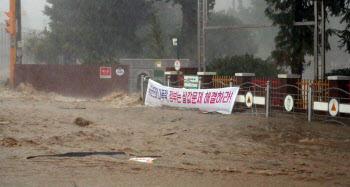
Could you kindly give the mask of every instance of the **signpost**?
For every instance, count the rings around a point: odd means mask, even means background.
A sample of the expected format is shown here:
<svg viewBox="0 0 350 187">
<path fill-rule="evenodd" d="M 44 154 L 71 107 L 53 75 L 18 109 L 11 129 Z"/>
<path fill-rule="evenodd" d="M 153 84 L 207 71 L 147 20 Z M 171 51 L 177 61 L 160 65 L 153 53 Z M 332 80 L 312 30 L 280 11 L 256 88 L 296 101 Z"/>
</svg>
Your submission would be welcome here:
<svg viewBox="0 0 350 187">
<path fill-rule="evenodd" d="M 175 70 L 178 71 L 180 70 L 181 66 L 181 64 L 179 60 L 176 60 L 174 64 Z"/>
<path fill-rule="evenodd" d="M 197 75 L 184 75 L 184 87 L 187 89 L 198 89 L 199 76 Z"/>
</svg>

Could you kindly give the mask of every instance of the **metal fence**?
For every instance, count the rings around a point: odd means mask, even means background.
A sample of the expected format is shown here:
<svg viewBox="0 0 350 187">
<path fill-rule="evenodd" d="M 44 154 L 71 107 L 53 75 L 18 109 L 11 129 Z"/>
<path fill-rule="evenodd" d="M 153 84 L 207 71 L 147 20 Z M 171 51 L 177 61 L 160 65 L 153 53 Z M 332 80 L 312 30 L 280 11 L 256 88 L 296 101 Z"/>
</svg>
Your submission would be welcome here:
<svg viewBox="0 0 350 187">
<path fill-rule="evenodd" d="M 229 85 L 232 78 L 233 84 L 234 85 L 238 84 L 237 83 L 237 80 L 235 76 L 213 76 L 212 80 L 214 81 L 212 87 L 215 88 L 223 88 L 228 86 L 226 85 Z"/>
<path fill-rule="evenodd" d="M 297 84 L 299 88 L 298 92 L 298 96 L 297 101 L 296 103 L 299 108 L 303 108 L 306 109 L 307 107 L 307 95 L 306 93 L 309 88 L 309 85 L 312 84 L 313 86 L 313 90 L 317 91 L 324 90 L 328 88 L 329 88 L 330 84 L 329 85 L 329 80 L 318 80 L 305 79 L 301 80 L 298 80 L 296 84 Z M 320 92 L 314 92 L 318 95 L 317 96 L 315 99 L 318 101 L 328 102 L 327 97 L 329 94 L 328 90 Z"/>
<path fill-rule="evenodd" d="M 309 122 L 315 117 L 325 117 L 324 121 L 335 121 L 344 124 L 340 119 L 350 119 L 350 80 L 349 83 L 349 91 L 336 88 L 329 88 L 329 81 L 319 81 L 315 82 L 307 80 L 299 80 L 297 84 L 299 86 L 291 85 L 282 85 L 278 79 L 257 78 L 252 80 L 255 82 L 247 82 L 240 85 L 233 85 L 233 78 L 230 78 L 229 85 L 219 79 L 215 79 L 209 83 L 203 83 L 199 78 L 198 89 L 205 89 L 205 85 L 213 84 L 214 83 L 220 87 L 240 87 L 240 90 L 237 96 L 235 107 L 241 107 L 251 109 L 256 114 L 263 114 L 268 117 L 278 113 L 294 113 L 306 115 Z M 168 77 L 167 82 L 165 86 L 179 88 L 178 83 L 181 81 L 185 82 L 187 80 L 179 80 L 174 82 L 170 82 L 170 77 Z M 148 81 L 147 77 L 142 79 L 141 88 L 142 86 L 142 98 L 144 101 L 147 87 L 144 83 Z M 330 97 L 329 94 L 331 91 L 335 91 L 343 93 L 341 97 Z"/>
</svg>

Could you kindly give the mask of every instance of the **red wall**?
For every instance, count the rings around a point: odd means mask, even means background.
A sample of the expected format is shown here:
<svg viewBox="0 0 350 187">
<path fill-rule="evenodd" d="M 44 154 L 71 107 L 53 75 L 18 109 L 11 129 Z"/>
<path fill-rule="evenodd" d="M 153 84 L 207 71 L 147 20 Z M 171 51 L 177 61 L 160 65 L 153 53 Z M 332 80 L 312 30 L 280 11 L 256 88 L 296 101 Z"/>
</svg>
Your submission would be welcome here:
<svg viewBox="0 0 350 187">
<path fill-rule="evenodd" d="M 66 96 L 90 98 L 99 98 L 118 90 L 128 92 L 128 81 L 129 67 L 124 65 L 112 66 L 84 65 L 48 65 L 26 64 L 15 64 L 15 87 L 22 83 L 28 83 L 38 90 L 48 92 L 54 92 Z M 100 67 L 111 67 L 111 78 L 105 79 L 100 79 Z M 116 69 L 120 67 L 124 69 L 124 73 L 121 77 L 116 75 Z"/>
</svg>

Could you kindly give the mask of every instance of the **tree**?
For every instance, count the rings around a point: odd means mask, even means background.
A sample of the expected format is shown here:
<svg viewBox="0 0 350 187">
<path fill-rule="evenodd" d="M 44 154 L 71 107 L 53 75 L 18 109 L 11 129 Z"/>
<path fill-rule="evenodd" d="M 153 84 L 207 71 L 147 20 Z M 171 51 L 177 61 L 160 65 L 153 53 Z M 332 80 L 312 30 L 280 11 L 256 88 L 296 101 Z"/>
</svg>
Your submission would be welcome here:
<svg viewBox="0 0 350 187">
<path fill-rule="evenodd" d="M 196 53 L 197 45 L 197 6 L 198 8 L 197 0 L 164 0 L 167 2 L 174 2 L 172 3 L 181 5 L 182 15 L 182 21 L 181 36 L 179 41 L 181 46 L 181 52 L 182 56 L 188 58 L 193 59 L 191 60 L 196 59 L 196 57 L 197 51 Z M 215 4 L 215 0 L 208 0 L 208 10 L 212 10 L 213 9 Z"/>
<path fill-rule="evenodd" d="M 265 11 L 266 15 L 276 24 L 283 25 L 281 26 L 278 34 L 275 39 L 276 45 L 276 50 L 272 52 L 272 56 L 279 65 L 288 65 L 291 69 L 292 73 L 299 74 L 301 75 L 307 62 L 305 60 L 305 55 L 313 55 L 313 34 L 314 26 L 299 26 L 297 27 L 293 26 L 293 22 L 308 21 L 314 20 L 314 7 L 313 0 L 264 0 L 269 4 Z M 338 16 L 344 14 L 347 10 L 348 12 L 349 0 L 324 0 L 325 7 L 330 13 L 330 15 Z M 347 38 L 347 31 L 338 31 L 338 33 L 344 41 L 343 44 L 349 41 L 350 37 Z M 330 49 L 329 45 L 327 40 L 326 45 L 326 50 Z M 329 29 L 327 32 L 328 35 L 332 34 Z M 328 17 L 328 11 L 324 16 Z M 349 20 L 345 16 L 344 20 Z"/>
<path fill-rule="evenodd" d="M 328 73 L 327 72 L 326 77 L 331 76 L 350 76 L 350 68 L 347 68 L 343 69 L 334 69 L 329 72 L 331 73 Z"/>
<path fill-rule="evenodd" d="M 268 60 L 262 60 L 261 58 L 257 58 L 252 55 L 251 55 L 245 54 L 247 55 L 243 55 L 237 56 L 239 55 L 228 57 L 230 56 L 228 56 L 221 58 L 214 59 L 210 65 L 209 63 L 208 68 L 207 66 L 208 71 L 218 72 L 216 73 L 220 76 L 231 76 L 236 74 L 234 73 L 240 73 L 244 72 L 255 73 L 257 77 L 258 76 L 263 77 L 276 77 L 278 74 L 283 72 L 276 64 L 271 62 L 268 58 Z"/>
<path fill-rule="evenodd" d="M 165 51 L 162 38 L 162 29 L 157 16 L 156 14 L 152 13 L 151 16 L 151 33 L 149 34 L 149 38 L 151 46 L 151 56 L 154 58 L 160 58 L 158 59 L 164 58 L 165 55 Z"/>
<path fill-rule="evenodd" d="M 41 40 L 42 42 L 49 41 L 58 49 L 56 52 L 64 55 L 65 61 L 71 62 L 75 62 L 78 57 L 88 64 L 107 61 L 118 57 L 126 57 L 130 56 L 135 57 L 142 55 L 139 38 L 134 34 L 141 26 L 148 23 L 149 17 L 149 9 L 151 2 L 144 0 L 132 0 L 134 1 L 118 0 L 113 1 L 107 0 L 88 0 L 84 1 L 78 0 L 46 0 L 50 5 L 46 6 L 44 13 L 51 18 L 50 29 L 45 36 L 46 38 Z"/>
<path fill-rule="evenodd" d="M 345 48 L 345 49 L 349 54 L 350 52 L 350 8 L 350 0 L 341 0 L 337 2 L 338 4 L 333 5 L 332 8 L 333 15 L 337 16 L 342 15 L 343 15 L 342 19 L 341 19 L 340 23 L 346 23 L 347 25 L 345 29 L 343 30 L 338 30 L 336 29 L 332 30 L 340 39 L 341 37 L 339 48 Z"/>
</svg>

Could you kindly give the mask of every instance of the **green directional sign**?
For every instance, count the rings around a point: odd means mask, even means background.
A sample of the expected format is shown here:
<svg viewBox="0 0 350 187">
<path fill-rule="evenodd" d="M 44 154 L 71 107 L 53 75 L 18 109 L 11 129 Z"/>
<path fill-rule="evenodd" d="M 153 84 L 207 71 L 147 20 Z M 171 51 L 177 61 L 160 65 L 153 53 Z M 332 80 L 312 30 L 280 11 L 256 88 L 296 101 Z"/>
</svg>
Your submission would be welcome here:
<svg viewBox="0 0 350 187">
<path fill-rule="evenodd" d="M 184 75 L 184 87 L 187 89 L 197 89 L 198 87 L 198 83 L 199 79 L 198 75 Z"/>
</svg>

